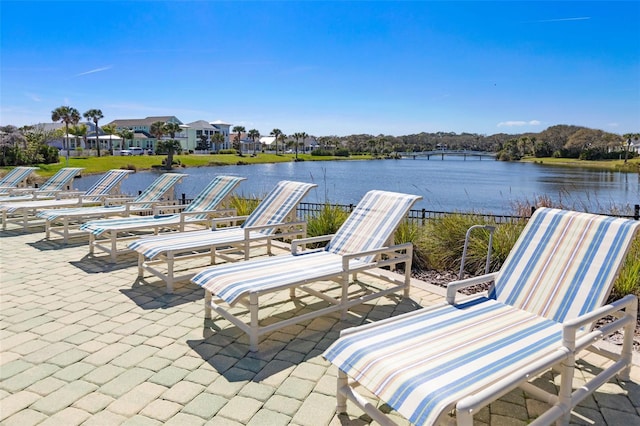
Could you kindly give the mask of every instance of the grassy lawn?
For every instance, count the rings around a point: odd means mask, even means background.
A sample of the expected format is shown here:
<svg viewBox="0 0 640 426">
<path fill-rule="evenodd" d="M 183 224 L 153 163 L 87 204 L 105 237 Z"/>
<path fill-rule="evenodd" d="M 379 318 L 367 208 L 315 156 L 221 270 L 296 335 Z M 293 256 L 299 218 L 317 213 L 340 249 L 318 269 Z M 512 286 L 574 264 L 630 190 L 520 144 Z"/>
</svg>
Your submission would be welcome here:
<svg viewBox="0 0 640 426">
<path fill-rule="evenodd" d="M 70 157 L 68 167 L 84 167 L 84 174 L 100 174 L 112 169 L 150 170 L 154 167 L 161 167 L 162 162 L 166 155 L 156 155 L 152 156 L 145 155 L 141 156 L 115 156 L 93 157 Z M 295 161 L 295 154 L 275 154 L 261 153 L 256 156 L 247 155 L 241 156 L 230 154 L 208 155 L 174 155 L 174 161 L 179 161 L 184 168 L 208 166 L 289 162 Z M 323 156 L 312 156 L 308 154 L 298 154 L 299 160 L 310 161 L 347 160 L 361 160 L 372 159 L 368 155 L 345 157 Z M 37 174 L 42 178 L 50 177 L 63 167 L 67 166 L 66 159 L 62 156 L 59 163 L 53 164 L 41 164 Z M 2 168 L 8 170 L 11 168 Z"/>
<path fill-rule="evenodd" d="M 593 161 L 564 158 L 554 158 L 550 157 L 544 158 L 527 157 L 519 161 L 546 165 L 590 168 L 599 169 L 605 169 L 613 171 L 617 171 L 640 172 L 640 158 L 629 159 L 626 165 L 623 159 L 617 160 L 605 160 Z"/>
</svg>

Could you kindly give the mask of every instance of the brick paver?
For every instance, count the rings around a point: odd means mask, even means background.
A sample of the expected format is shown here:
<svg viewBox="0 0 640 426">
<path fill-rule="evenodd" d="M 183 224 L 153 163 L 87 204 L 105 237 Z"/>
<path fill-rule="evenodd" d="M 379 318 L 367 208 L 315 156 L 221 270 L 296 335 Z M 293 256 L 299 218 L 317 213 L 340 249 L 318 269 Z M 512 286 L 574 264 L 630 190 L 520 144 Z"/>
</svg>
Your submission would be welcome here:
<svg viewBox="0 0 640 426">
<path fill-rule="evenodd" d="M 175 294 L 166 296 L 163 284 L 150 276 L 138 281 L 135 256 L 123 256 L 114 266 L 102 255 L 90 259 L 86 242 L 74 241 L 65 247 L 60 241 L 44 241 L 42 231 L 24 234 L 11 229 L 0 234 L 0 423 L 4 425 L 277 425 L 363 425 L 372 421 L 349 403 L 347 415 L 334 415 L 336 369 L 321 357 L 322 351 L 338 337 L 340 330 L 367 321 L 374 321 L 442 301 L 444 290 L 417 281 L 408 300 L 386 297 L 356 308 L 342 321 L 337 313 L 281 329 L 262 338 L 259 353 L 248 352 L 248 338 L 225 319 L 203 320 L 203 292 L 189 283 L 177 283 Z M 572 422 L 613 425 L 640 424 L 640 368 L 632 368 L 632 381 L 607 383 L 579 406 Z M 527 424 L 547 407 L 519 391 L 513 391 L 476 415 L 476 424 L 494 426 Z M 285 318 L 301 307 L 286 301 L 287 294 L 272 296 L 264 316 Z M 602 358 L 592 354 L 583 360 L 585 376 L 602 367 Z M 549 374 L 539 380 L 547 386 L 554 387 L 555 377 Z M 402 425 L 408 423 L 394 412 L 389 414 Z"/>
</svg>

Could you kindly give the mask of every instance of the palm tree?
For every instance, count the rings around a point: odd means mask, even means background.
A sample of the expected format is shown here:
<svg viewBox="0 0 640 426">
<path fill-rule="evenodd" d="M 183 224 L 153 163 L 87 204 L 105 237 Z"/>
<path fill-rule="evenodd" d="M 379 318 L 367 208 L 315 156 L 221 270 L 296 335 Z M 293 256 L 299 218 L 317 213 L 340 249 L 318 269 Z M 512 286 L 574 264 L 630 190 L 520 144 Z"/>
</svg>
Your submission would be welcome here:
<svg viewBox="0 0 640 426">
<path fill-rule="evenodd" d="M 117 132 L 117 133 L 123 140 L 122 149 L 126 149 L 125 144 L 127 140 L 133 140 L 134 134 L 133 130 L 125 128 L 124 128 Z M 103 129 L 104 131 L 107 126 L 106 125 Z"/>
<path fill-rule="evenodd" d="M 283 134 L 281 130 L 277 128 L 275 128 L 271 131 L 270 135 L 275 136 L 274 143 L 275 141 L 276 155 L 278 154 L 278 142 L 280 135 L 282 135 Z"/>
<path fill-rule="evenodd" d="M 87 143 L 87 136 L 88 128 L 86 124 L 82 123 L 83 124 L 78 124 L 70 127 L 69 132 L 76 137 L 75 140 L 75 147 L 77 151 L 77 137 L 82 137 L 84 144 L 85 149 L 87 146 L 86 141 Z"/>
<path fill-rule="evenodd" d="M 219 147 L 223 144 L 225 139 L 223 134 L 221 133 L 216 133 L 212 136 L 212 140 L 214 147 L 215 152 L 218 153 L 219 149 Z"/>
<path fill-rule="evenodd" d="M 110 124 L 102 127 L 102 129 L 104 133 L 109 135 L 110 136 L 109 141 L 109 150 L 111 155 L 115 154 L 114 153 L 113 148 L 112 135 L 117 134 L 117 128 L 115 124 Z M 120 148 L 122 149 L 125 147 L 123 146 Z"/>
<path fill-rule="evenodd" d="M 241 136 L 242 133 L 246 131 L 245 127 L 243 126 L 236 126 L 231 130 L 235 133 L 237 133 L 236 138 L 235 137 L 237 144 L 237 149 L 240 155 L 242 155 Z"/>
<path fill-rule="evenodd" d="M 295 133 L 292 135 L 295 140 L 294 149 L 295 147 L 295 159 L 297 162 L 298 158 L 298 150 L 299 140 L 302 136 L 302 133 L 298 133 Z"/>
<path fill-rule="evenodd" d="M 254 148 L 254 156 L 256 153 L 256 142 L 255 144 L 256 139 L 260 138 L 260 133 L 259 131 L 255 129 L 251 129 L 248 133 L 249 138 L 252 140 Z"/>
<path fill-rule="evenodd" d="M 85 119 L 91 119 L 95 125 L 95 132 L 97 151 L 97 156 L 99 157 L 101 156 L 100 149 L 99 133 L 98 130 L 99 129 L 98 124 L 99 120 L 104 117 L 102 111 L 99 109 L 91 109 L 87 111 L 83 114 Z"/>
<path fill-rule="evenodd" d="M 306 139 L 310 136 L 305 132 L 301 132 L 300 135 L 301 140 L 302 138 L 302 149 L 304 153 L 305 151 L 305 143 Z"/>
<path fill-rule="evenodd" d="M 53 122 L 61 121 L 65 123 L 66 135 L 70 134 L 69 133 L 69 125 L 74 125 L 78 123 L 80 119 L 80 114 L 77 109 L 67 106 L 61 106 L 52 111 L 52 115 L 51 117 Z M 66 138 L 66 164 L 68 167 L 69 159 L 69 150 L 68 135 Z"/>
<path fill-rule="evenodd" d="M 181 131 L 180 126 L 176 123 L 164 123 L 160 121 L 152 123 L 150 129 L 150 133 L 158 140 L 157 147 L 157 151 L 167 151 L 167 157 L 165 160 L 165 168 L 170 171 L 172 167 L 174 153 L 181 150 L 181 146 L 179 141 L 175 140 L 175 134 Z M 167 141 L 161 141 L 161 139 L 164 135 L 168 135 L 172 138 Z"/>
</svg>

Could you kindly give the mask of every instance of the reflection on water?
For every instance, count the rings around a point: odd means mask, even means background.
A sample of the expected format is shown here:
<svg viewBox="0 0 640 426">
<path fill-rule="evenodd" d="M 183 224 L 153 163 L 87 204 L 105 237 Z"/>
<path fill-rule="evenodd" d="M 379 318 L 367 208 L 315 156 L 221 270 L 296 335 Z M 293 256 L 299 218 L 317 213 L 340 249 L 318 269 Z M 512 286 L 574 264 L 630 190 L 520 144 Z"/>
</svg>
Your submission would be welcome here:
<svg viewBox="0 0 640 426">
<path fill-rule="evenodd" d="M 424 197 L 415 207 L 446 211 L 478 211 L 501 214 L 511 213 L 515 203 L 531 203 L 539 197 L 547 197 L 569 208 L 605 213 L 611 206 L 626 207 L 631 211 L 633 205 L 640 203 L 640 176 L 636 173 L 624 173 L 589 169 L 557 167 L 525 163 L 514 163 L 453 157 L 445 157 L 444 161 L 424 158 L 395 160 L 299 162 L 235 166 L 223 166 L 181 169 L 175 170 L 190 175 L 177 186 L 177 194 L 184 193 L 189 198 L 194 196 L 217 174 L 239 175 L 249 178 L 239 186 L 238 193 L 245 196 L 262 196 L 281 180 L 300 180 L 318 184 L 318 188 L 311 192 L 306 201 L 313 202 L 356 203 L 368 190 L 377 189 L 412 193 Z M 124 193 L 134 194 L 148 186 L 160 171 L 134 173 L 122 183 Z M 77 180 L 77 189 L 87 189 L 96 179 L 94 175 Z"/>
</svg>

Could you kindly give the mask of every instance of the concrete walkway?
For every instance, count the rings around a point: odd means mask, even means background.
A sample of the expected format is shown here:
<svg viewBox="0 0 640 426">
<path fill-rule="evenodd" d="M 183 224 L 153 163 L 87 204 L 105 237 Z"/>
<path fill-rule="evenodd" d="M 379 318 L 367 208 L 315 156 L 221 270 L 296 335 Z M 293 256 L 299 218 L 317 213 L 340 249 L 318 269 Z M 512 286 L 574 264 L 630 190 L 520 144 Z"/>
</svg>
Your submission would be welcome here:
<svg viewBox="0 0 640 426">
<path fill-rule="evenodd" d="M 89 258 L 86 240 L 63 246 L 61 242 L 43 240 L 44 232 L 26 233 L 11 230 L 0 233 L 0 424 L 5 425 L 259 425 L 361 425 L 370 423 L 370 419 L 350 404 L 348 415 L 334 415 L 336 370 L 320 356 L 344 328 L 373 321 L 442 301 L 443 289 L 415 280 L 410 299 L 384 298 L 352 310 L 346 321 L 340 321 L 338 313 L 268 334 L 260 343 L 260 353 L 249 353 L 247 337 L 225 320 L 203 321 L 203 291 L 188 282 L 178 286 L 174 295 L 164 295 L 164 285 L 157 279 L 138 280 L 134 256 L 123 256 L 118 264 L 109 264 L 105 256 Z M 571 420 L 576 424 L 603 425 L 640 425 L 640 371 L 634 366 L 630 383 L 617 381 L 606 384 L 583 402 Z M 477 424 L 504 425 L 525 425 L 540 412 L 543 405 L 516 390 L 476 415 Z M 270 315 L 286 317 L 294 311 L 308 308 L 303 299 L 295 303 L 274 299 Z M 583 363 L 585 376 L 601 366 L 602 358 L 591 356 Z M 540 378 L 553 387 L 553 376 Z M 408 423 L 396 414 L 395 419 L 401 424 Z"/>
</svg>

